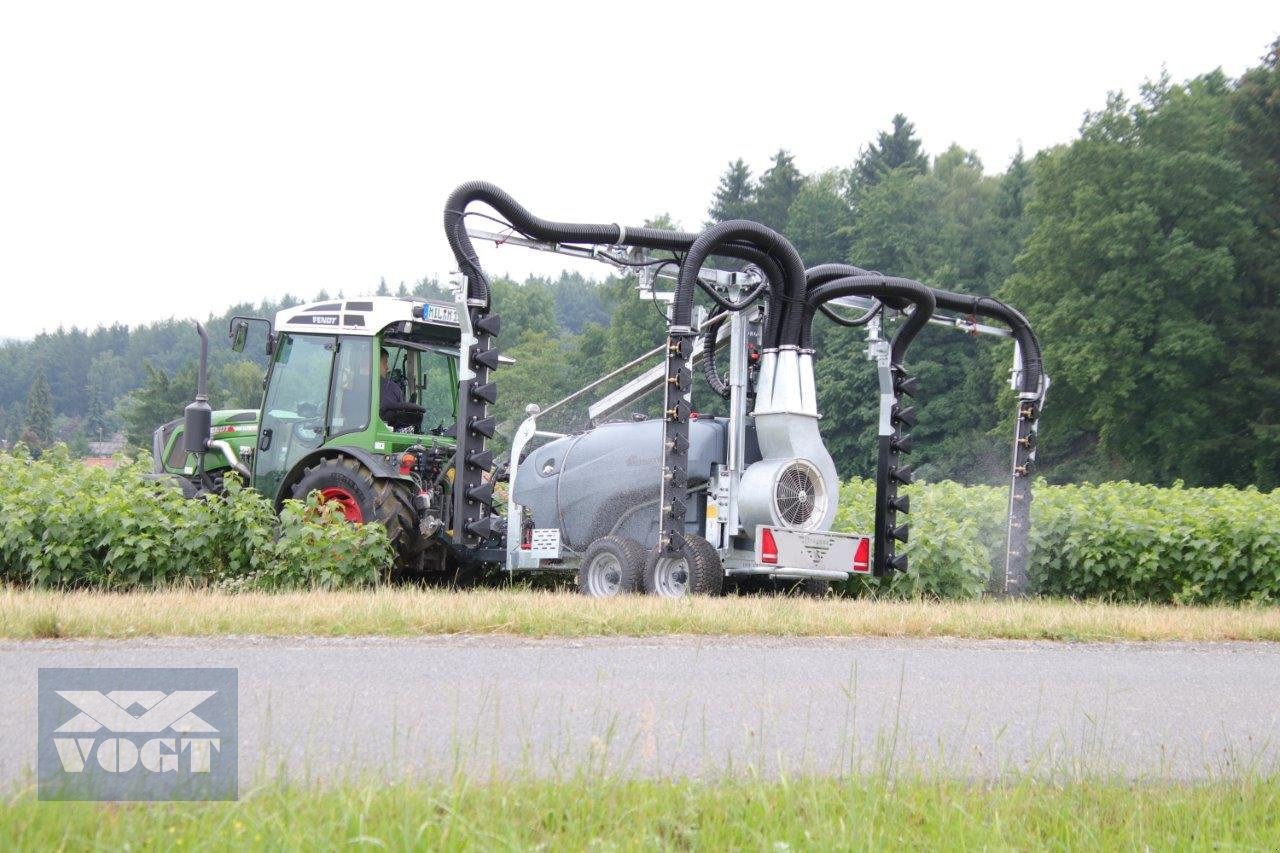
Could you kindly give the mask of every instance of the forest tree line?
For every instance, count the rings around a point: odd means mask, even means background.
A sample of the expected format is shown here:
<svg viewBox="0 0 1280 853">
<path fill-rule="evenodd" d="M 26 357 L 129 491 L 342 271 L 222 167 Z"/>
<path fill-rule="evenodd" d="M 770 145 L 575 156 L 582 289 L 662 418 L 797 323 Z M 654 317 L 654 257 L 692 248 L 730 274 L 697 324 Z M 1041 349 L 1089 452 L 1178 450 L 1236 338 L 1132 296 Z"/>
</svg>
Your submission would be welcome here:
<svg viewBox="0 0 1280 853">
<path fill-rule="evenodd" d="M 1041 438 L 1041 472 L 1054 481 L 1129 479 L 1159 483 L 1280 485 L 1280 66 L 1277 41 L 1260 63 L 1235 80 L 1217 70 L 1178 84 L 1163 76 L 1145 85 L 1133 101 L 1114 93 L 1084 120 L 1077 139 L 1029 156 L 1019 153 L 1002 172 L 989 172 L 974 152 L 955 144 L 933 153 L 902 115 L 840 167 L 805 175 L 783 149 L 757 174 L 740 158 L 728 164 L 712 194 L 706 223 L 684 223 L 687 230 L 731 218 L 751 218 L 785 233 L 809 265 L 837 260 L 946 288 L 1005 300 L 1027 315 L 1041 340 L 1052 381 Z M 0 346 L 0 438 L 79 443 L 123 427 L 134 444 L 144 444 L 152 427 L 177 415 L 193 394 L 195 339 L 189 321 L 64 330 Z M 596 282 L 568 272 L 555 279 L 495 282 L 494 299 L 503 318 L 502 349 L 518 363 L 502 371 L 499 417 L 513 425 L 527 402 L 549 403 L 659 343 L 665 329 L 656 305 L 635 298 L 635 279 L 617 276 Z M 929 326 L 910 351 L 909 368 L 922 381 L 916 442 L 921 474 L 931 479 L 996 481 L 1006 469 L 1013 405 L 1007 387 L 1012 345 Z M 864 357 L 865 333 L 818 320 L 814 336 L 823 432 L 843 473 L 867 473 L 873 460 L 876 401 L 874 370 Z M 222 407 L 257 406 L 265 360 L 258 335 L 242 355 L 231 352 L 221 331 L 232 314 L 266 315 L 302 300 L 288 295 L 277 302 L 236 306 L 208 322 L 212 329 L 213 403 Z M 376 291 L 438 297 L 445 293 L 434 279 Z"/>
</svg>

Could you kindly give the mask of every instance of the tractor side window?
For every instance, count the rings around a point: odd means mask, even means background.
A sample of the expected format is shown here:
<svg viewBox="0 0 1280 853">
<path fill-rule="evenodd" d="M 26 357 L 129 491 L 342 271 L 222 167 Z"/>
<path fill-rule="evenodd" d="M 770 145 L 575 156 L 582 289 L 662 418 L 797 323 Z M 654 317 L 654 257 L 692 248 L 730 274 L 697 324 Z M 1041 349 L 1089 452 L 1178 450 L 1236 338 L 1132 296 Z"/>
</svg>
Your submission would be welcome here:
<svg viewBox="0 0 1280 853">
<path fill-rule="evenodd" d="M 368 426 L 371 408 L 372 340 L 368 338 L 349 337 L 341 339 L 334 375 L 334 383 L 329 404 L 329 435 L 333 436 L 363 430 Z"/>
<path fill-rule="evenodd" d="M 424 406 L 423 429 L 430 430 L 451 425 L 456 419 L 455 403 L 458 385 L 456 370 L 456 359 L 451 355 L 433 350 L 419 352 L 419 374 L 418 391 L 420 403 Z"/>
</svg>

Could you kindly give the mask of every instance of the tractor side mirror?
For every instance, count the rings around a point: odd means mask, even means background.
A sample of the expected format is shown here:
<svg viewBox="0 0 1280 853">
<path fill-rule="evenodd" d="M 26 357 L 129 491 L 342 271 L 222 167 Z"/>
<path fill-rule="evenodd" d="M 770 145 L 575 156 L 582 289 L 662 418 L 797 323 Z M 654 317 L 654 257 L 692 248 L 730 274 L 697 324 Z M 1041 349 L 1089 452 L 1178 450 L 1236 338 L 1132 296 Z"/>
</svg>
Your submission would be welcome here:
<svg viewBox="0 0 1280 853">
<path fill-rule="evenodd" d="M 231 330 L 231 349 L 238 353 L 243 351 L 246 343 L 249 326 L 248 322 L 244 320 L 235 320 L 232 325 Z"/>
</svg>

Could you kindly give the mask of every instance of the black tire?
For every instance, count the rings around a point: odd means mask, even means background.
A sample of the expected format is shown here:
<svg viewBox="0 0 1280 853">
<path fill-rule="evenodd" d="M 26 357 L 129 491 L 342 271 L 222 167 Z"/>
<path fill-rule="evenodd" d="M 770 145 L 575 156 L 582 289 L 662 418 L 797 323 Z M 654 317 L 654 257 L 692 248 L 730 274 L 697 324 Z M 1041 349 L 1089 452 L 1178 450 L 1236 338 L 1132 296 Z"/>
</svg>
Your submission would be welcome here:
<svg viewBox="0 0 1280 853">
<path fill-rule="evenodd" d="M 650 553 L 644 574 L 644 588 L 647 593 L 664 597 L 684 597 L 690 595 L 719 595 L 723 592 L 724 574 L 718 552 L 702 537 L 692 534 L 684 534 L 685 543 L 675 555 L 669 555 L 656 548 Z"/>
<path fill-rule="evenodd" d="M 365 523 L 374 522 L 382 524 L 386 529 L 395 554 L 394 575 L 399 576 L 417 570 L 421 555 L 421 545 L 418 534 L 417 514 L 413 506 L 413 492 L 409 483 L 392 479 L 378 479 L 360 462 L 348 456 L 323 460 L 305 470 L 302 477 L 292 490 L 293 497 L 304 501 L 313 490 L 323 493 L 327 490 L 344 492 L 352 498 L 358 514 L 347 504 L 348 518 L 355 522 Z"/>
<path fill-rule="evenodd" d="M 796 581 L 786 582 L 790 585 L 786 589 L 788 594 L 802 597 L 823 598 L 827 597 L 830 592 L 831 581 L 817 578 L 806 578 Z"/>
<path fill-rule="evenodd" d="M 725 578 L 722 560 L 718 551 L 709 541 L 700 536 L 687 536 L 686 538 L 695 548 L 700 550 L 702 559 L 707 566 L 711 582 L 706 591 L 698 594 L 719 595 L 724 594 Z"/>
<path fill-rule="evenodd" d="M 776 593 L 776 586 L 773 579 L 766 575 L 736 575 L 725 580 L 730 589 L 740 595 L 749 596 L 757 596 L 772 595 Z"/>
<path fill-rule="evenodd" d="M 212 473 L 206 473 L 206 478 L 210 487 L 205 487 L 198 474 L 193 476 L 190 481 L 194 492 L 193 497 L 204 498 L 211 495 L 218 496 L 225 494 L 225 471 L 220 470 Z"/>
<path fill-rule="evenodd" d="M 592 597 L 611 597 L 638 591 L 641 584 L 641 574 L 647 561 L 643 547 L 634 540 L 626 537 L 611 535 L 598 539 L 589 546 L 582 559 L 578 574 L 578 585 L 580 593 Z"/>
<path fill-rule="evenodd" d="M 446 568 L 443 577 L 443 583 L 447 588 L 457 590 L 474 588 L 481 584 L 487 573 L 487 566 L 482 563 L 468 562 L 464 563 L 451 557 L 446 560 Z"/>
</svg>

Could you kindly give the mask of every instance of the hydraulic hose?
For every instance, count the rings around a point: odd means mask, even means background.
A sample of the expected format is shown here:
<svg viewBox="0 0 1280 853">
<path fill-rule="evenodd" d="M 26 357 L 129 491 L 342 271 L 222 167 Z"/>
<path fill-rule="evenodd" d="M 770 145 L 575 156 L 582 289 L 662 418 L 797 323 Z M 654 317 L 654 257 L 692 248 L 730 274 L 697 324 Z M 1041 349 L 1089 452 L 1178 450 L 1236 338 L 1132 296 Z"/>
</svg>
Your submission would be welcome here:
<svg viewBox="0 0 1280 853">
<path fill-rule="evenodd" d="M 872 307 L 868 309 L 860 316 L 856 318 L 848 318 L 841 315 L 825 303 L 818 306 L 818 311 L 840 326 L 851 328 L 864 326 L 876 315 L 880 313 L 883 308 L 883 303 L 876 299 Z"/>
<path fill-rule="evenodd" d="M 902 364 L 910 344 L 927 323 L 937 305 L 933 290 L 915 280 L 872 274 L 845 276 L 823 283 L 809 291 L 804 307 L 801 343 L 801 349 L 811 348 L 812 319 L 819 306 L 829 300 L 849 295 L 873 296 L 885 304 L 913 304 L 915 308 L 895 335 L 892 342 L 892 359 L 894 364 Z"/>
<path fill-rule="evenodd" d="M 711 255 L 725 253 L 723 246 L 739 243 L 752 245 L 767 252 L 780 265 L 785 286 L 781 289 L 773 288 L 771 305 L 777 307 L 778 322 L 772 323 L 774 337 L 765 336 L 766 347 L 794 344 L 800 339 L 801 317 L 791 306 L 802 304 L 806 287 L 803 262 L 796 250 L 783 236 L 765 226 L 746 220 L 730 220 L 712 226 L 699 235 L 689 249 L 681 266 L 671 324 L 686 327 L 690 324 L 694 290 L 701 267 Z"/>
<path fill-rule="evenodd" d="M 778 325 L 781 318 L 785 283 L 782 269 L 770 254 L 753 247 L 745 246 L 734 246 L 723 250 L 724 254 L 756 265 L 764 274 L 766 280 L 763 286 L 768 297 L 762 341 L 770 341 L 776 337 Z M 754 303 L 761 293 L 761 286 L 758 286 L 735 302 L 725 299 L 699 280 L 698 284 L 721 309 L 734 312 L 744 309 Z"/>
</svg>

